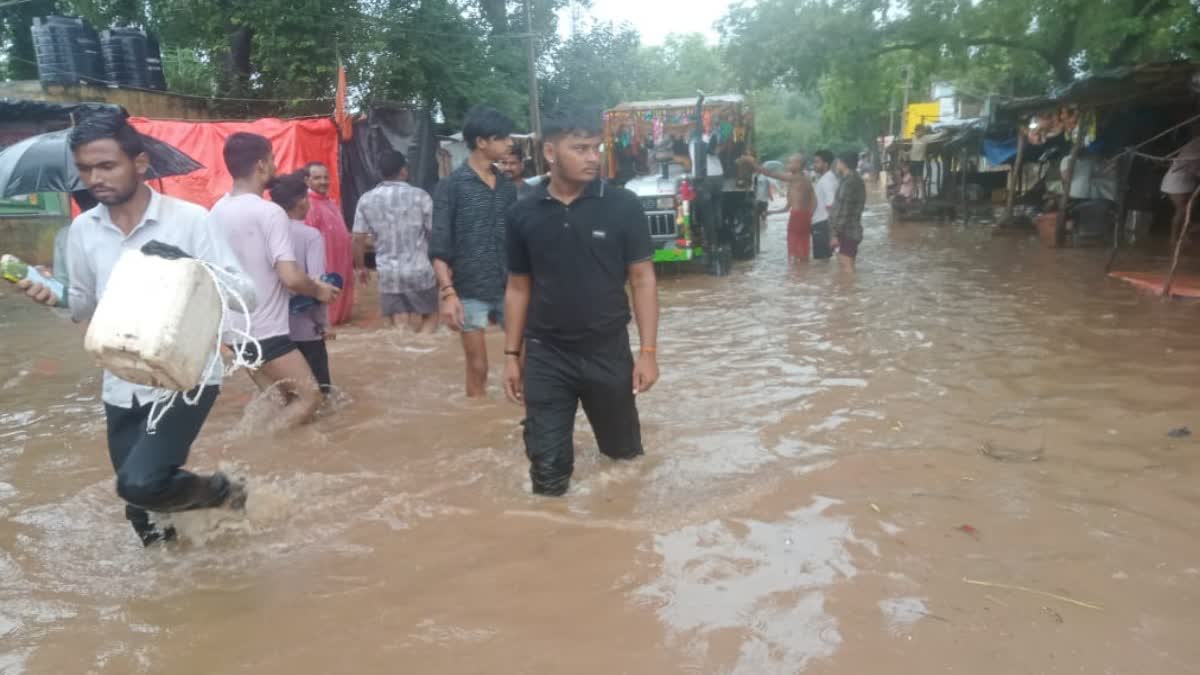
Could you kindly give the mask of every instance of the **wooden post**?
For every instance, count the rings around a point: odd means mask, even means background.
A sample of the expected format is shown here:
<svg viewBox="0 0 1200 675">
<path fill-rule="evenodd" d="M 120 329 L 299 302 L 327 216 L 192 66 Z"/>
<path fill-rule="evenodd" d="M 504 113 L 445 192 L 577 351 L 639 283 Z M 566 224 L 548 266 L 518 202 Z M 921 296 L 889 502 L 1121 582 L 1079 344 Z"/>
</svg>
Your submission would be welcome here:
<svg viewBox="0 0 1200 675">
<path fill-rule="evenodd" d="M 1113 242 L 1111 255 L 1106 265 L 1105 274 L 1111 271 L 1118 254 L 1121 236 L 1124 232 L 1124 227 L 1128 190 L 1128 184 L 1133 162 L 1133 156 L 1127 152 L 1120 155 L 1118 170 L 1118 198 L 1116 210 L 1116 218 L 1113 229 Z"/>
<path fill-rule="evenodd" d="M 969 225 L 970 218 L 969 203 L 967 192 L 967 188 L 969 183 L 968 178 L 968 149 L 965 143 L 962 152 L 962 179 L 961 183 L 962 189 L 962 195 L 961 200 L 964 212 L 964 225 Z"/>
<path fill-rule="evenodd" d="M 1081 150 L 1086 131 L 1086 116 L 1081 110 L 1077 117 L 1077 127 L 1066 169 L 1061 175 L 1062 183 L 1062 193 L 1060 197 L 1059 206 L 1056 222 L 1056 245 L 1061 246 L 1065 243 L 1066 235 L 1066 221 L 1067 209 L 1070 199 L 1070 193 L 1071 183 L 1078 156 Z"/>
<path fill-rule="evenodd" d="M 1181 232 L 1176 242 L 1173 258 L 1167 277 L 1164 284 L 1162 295 L 1169 298 L 1172 285 L 1177 269 L 1182 248 L 1190 227 L 1191 219 L 1190 215 L 1200 192 L 1199 186 L 1192 194 L 1188 202 L 1185 213 L 1185 217 Z"/>
<path fill-rule="evenodd" d="M 1026 141 L 1026 134 L 1025 130 L 1019 126 L 1017 130 L 1018 136 L 1018 142 L 1016 158 L 1010 172 L 1008 183 L 1008 191 L 1005 208 L 1004 223 L 1009 225 L 1012 221 L 1016 195 L 1018 191 L 1020 182 L 1020 175 L 1023 169 L 1023 164 Z"/>
</svg>

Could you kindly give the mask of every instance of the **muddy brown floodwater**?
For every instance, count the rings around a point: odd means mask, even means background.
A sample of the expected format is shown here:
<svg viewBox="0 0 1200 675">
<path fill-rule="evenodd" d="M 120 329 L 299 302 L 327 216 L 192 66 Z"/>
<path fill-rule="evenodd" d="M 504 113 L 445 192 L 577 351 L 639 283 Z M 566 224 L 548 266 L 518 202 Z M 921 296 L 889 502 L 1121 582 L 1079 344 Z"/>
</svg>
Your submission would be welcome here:
<svg viewBox="0 0 1200 675">
<path fill-rule="evenodd" d="M 787 270 L 781 222 L 772 223 L 763 257 L 724 278 L 676 274 L 662 280 L 662 383 L 641 401 L 648 456 L 621 466 L 599 457 L 586 425 L 580 424 L 576 481 L 568 498 L 553 502 L 530 497 L 516 409 L 504 403 L 493 378 L 492 400 L 478 405 L 462 399 L 460 349 L 447 336 L 419 340 L 366 328 L 345 329 L 331 346 L 337 409 L 309 427 L 283 436 L 262 431 L 272 411 L 240 373 L 226 388 L 192 454 L 197 468 L 224 466 L 249 478 L 252 490 L 246 517 L 196 515 L 176 520 L 186 542 L 143 552 L 123 521 L 105 451 L 98 381 L 71 326 L 3 291 L 0 317 L 0 673 L 326 674 L 331 673 L 741 674 L 849 673 L 1200 673 L 1200 447 L 1194 438 L 1168 439 L 1172 427 L 1199 427 L 1197 305 L 1161 302 L 1103 277 L 1103 251 L 1046 251 L 1033 236 L 993 236 L 987 227 L 887 223 L 886 207 L 872 206 L 858 279 L 841 284 L 825 263 Z"/>
</svg>

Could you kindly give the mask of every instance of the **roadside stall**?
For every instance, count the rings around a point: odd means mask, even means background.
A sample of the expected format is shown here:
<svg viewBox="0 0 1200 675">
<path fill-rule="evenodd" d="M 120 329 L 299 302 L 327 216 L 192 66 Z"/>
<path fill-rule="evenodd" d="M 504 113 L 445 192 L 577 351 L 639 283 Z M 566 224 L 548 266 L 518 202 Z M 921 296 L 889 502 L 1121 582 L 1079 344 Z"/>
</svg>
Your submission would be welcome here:
<svg viewBox="0 0 1200 675">
<path fill-rule="evenodd" d="M 1036 223 L 1043 241 L 1049 246 L 1109 243 L 1116 247 L 1169 233 L 1170 216 L 1159 186 L 1175 154 L 1189 139 L 1188 126 L 1199 117 L 1197 63 L 1180 62 L 1147 64 L 1098 73 L 1055 90 L 1047 96 L 1013 100 L 999 107 L 994 125 L 1012 130 L 1017 144 L 1013 169 L 1010 175 L 1005 219 L 1008 223 L 1026 216 Z"/>
<path fill-rule="evenodd" d="M 894 142 L 887 148 L 888 162 L 892 172 L 889 178 L 889 199 L 897 219 L 922 219 L 974 221 L 990 221 L 993 217 L 993 195 L 1004 185 L 1006 173 L 986 150 L 989 141 L 986 122 L 982 119 L 968 119 L 932 124 L 930 133 L 915 141 L 925 144 L 923 169 L 920 176 L 911 176 L 906 172 L 910 164 L 908 157 L 915 139 L 905 139 Z"/>
</svg>

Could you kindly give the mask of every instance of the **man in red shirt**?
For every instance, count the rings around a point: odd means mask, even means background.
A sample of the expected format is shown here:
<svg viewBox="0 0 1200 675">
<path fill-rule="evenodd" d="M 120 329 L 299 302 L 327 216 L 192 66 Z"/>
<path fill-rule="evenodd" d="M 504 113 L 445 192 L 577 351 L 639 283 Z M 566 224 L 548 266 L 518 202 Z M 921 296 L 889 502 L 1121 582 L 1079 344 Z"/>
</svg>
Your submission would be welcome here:
<svg viewBox="0 0 1200 675">
<path fill-rule="evenodd" d="M 313 162 L 303 167 L 309 192 L 310 210 L 305 223 L 321 232 L 326 248 L 326 272 L 339 274 L 343 281 L 343 289 L 339 298 L 328 306 L 328 317 L 331 325 L 343 324 L 350 320 L 354 302 L 354 261 L 352 236 L 346 224 L 339 205 L 329 196 L 331 177 L 329 170 L 322 162 Z"/>
</svg>

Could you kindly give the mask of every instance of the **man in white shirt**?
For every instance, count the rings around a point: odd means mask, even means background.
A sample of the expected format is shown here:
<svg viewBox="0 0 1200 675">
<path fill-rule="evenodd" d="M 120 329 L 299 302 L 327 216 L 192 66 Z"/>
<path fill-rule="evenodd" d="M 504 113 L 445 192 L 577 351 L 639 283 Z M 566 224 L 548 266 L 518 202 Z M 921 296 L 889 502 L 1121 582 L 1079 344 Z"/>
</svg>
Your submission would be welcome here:
<svg viewBox="0 0 1200 675">
<path fill-rule="evenodd" d="M 835 198 L 839 182 L 836 174 L 833 170 L 834 154 L 825 148 L 815 153 L 814 166 L 818 178 L 814 186 L 817 205 L 812 219 L 813 259 L 830 259 L 833 254 L 831 242 L 830 211 Z"/>
<path fill-rule="evenodd" d="M 224 239 L 209 226 L 206 211 L 199 206 L 155 192 L 143 182 L 150 163 L 140 135 L 118 114 L 104 113 L 80 121 L 71 134 L 70 144 L 81 179 L 100 204 L 76 217 L 69 230 L 67 252 L 70 315 L 75 322 L 85 324 L 91 318 L 120 254 L 153 241 L 174 246 L 191 256 L 223 268 L 233 275 L 228 280 L 250 309 L 255 306 L 255 292 Z M 105 409 L 110 457 L 117 476 L 116 493 L 127 502 L 126 515 L 144 545 L 173 538 L 175 531 L 152 524 L 149 512 L 169 512 L 225 506 L 240 508 L 245 502 L 244 488 L 219 472 L 204 477 L 181 468 L 218 394 L 222 375 L 219 371 L 202 385 L 198 404 L 193 406 L 177 400 L 159 421 L 154 434 L 147 432 L 147 423 L 153 403 L 171 392 L 127 382 L 106 371 L 103 376 L 102 398 Z M 29 294 L 52 306 L 58 300 L 30 287 Z"/>
</svg>

